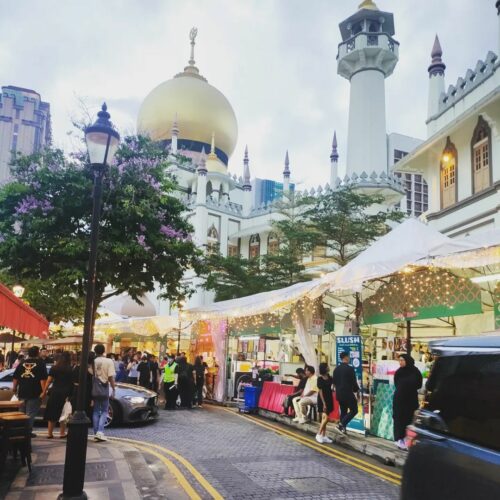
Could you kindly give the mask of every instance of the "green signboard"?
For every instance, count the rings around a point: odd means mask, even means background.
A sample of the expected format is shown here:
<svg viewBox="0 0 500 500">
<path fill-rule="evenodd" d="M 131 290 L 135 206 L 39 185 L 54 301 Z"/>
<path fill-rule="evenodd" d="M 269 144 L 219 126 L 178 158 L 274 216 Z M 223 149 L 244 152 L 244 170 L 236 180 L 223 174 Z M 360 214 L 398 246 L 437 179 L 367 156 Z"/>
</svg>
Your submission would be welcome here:
<svg viewBox="0 0 500 500">
<path fill-rule="evenodd" d="M 494 294 L 493 307 L 494 305 L 494 320 L 495 330 L 500 329 L 500 282 L 496 287 Z"/>
</svg>

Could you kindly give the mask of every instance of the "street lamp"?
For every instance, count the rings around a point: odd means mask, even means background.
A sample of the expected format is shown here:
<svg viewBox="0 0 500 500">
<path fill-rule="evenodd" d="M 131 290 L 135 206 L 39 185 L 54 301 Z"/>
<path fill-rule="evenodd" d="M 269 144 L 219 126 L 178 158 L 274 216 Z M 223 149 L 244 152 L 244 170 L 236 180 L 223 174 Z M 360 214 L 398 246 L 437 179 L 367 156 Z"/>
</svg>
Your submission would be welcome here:
<svg viewBox="0 0 500 500">
<path fill-rule="evenodd" d="M 107 166 L 111 163 L 119 145 L 120 137 L 110 121 L 110 115 L 104 102 L 95 123 L 85 129 L 85 138 L 91 166 L 94 175 L 93 206 L 91 225 L 89 260 L 83 335 L 79 372 L 77 399 L 75 412 L 68 423 L 68 434 L 64 470 L 63 491 L 57 499 L 88 499 L 84 489 L 85 469 L 89 421 L 86 414 L 86 405 L 88 358 L 90 349 L 92 326 L 94 315 L 96 271 L 99 222 L 101 213 L 103 176 Z"/>
</svg>

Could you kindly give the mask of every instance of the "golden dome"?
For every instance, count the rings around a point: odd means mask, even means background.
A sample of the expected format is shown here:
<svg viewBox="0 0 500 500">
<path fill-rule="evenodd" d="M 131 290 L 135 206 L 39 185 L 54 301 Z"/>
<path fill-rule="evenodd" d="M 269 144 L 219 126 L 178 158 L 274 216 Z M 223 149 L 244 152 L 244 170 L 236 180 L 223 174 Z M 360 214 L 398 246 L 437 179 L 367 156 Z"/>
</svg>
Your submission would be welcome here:
<svg viewBox="0 0 500 500">
<path fill-rule="evenodd" d="M 154 140 L 170 140 L 172 135 L 172 128 L 176 115 L 179 129 L 178 140 L 182 149 L 182 142 L 190 143 L 192 141 L 199 143 L 192 147 L 201 151 L 201 146 L 210 144 L 210 139 L 213 132 L 217 135 L 217 148 L 230 158 L 236 146 L 238 130 L 236 117 L 231 105 L 224 95 L 203 78 L 194 64 L 194 37 L 191 37 L 192 52 L 189 64 L 184 71 L 173 78 L 160 84 L 149 93 L 142 103 L 138 118 L 138 133 L 149 136 Z M 228 158 L 222 158 L 226 164 Z M 192 149 L 187 144 L 186 149 Z"/>
<path fill-rule="evenodd" d="M 358 7 L 358 9 L 364 9 L 375 10 L 379 10 L 377 6 L 373 1 L 374 0 L 364 0 Z"/>
</svg>

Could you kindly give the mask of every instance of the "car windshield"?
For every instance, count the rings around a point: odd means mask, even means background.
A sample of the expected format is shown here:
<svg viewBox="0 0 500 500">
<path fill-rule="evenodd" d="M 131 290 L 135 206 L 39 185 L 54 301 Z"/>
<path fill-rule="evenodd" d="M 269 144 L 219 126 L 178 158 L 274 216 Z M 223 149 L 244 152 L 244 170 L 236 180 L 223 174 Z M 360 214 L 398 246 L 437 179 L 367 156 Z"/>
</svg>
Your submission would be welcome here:
<svg viewBox="0 0 500 500">
<path fill-rule="evenodd" d="M 490 448 L 500 450 L 500 354 L 488 355 L 452 356 L 439 358 L 436 362 L 426 388 L 430 391 L 428 398 L 428 409 L 439 413 L 447 425 L 449 434 L 455 437 L 469 441 Z"/>
</svg>

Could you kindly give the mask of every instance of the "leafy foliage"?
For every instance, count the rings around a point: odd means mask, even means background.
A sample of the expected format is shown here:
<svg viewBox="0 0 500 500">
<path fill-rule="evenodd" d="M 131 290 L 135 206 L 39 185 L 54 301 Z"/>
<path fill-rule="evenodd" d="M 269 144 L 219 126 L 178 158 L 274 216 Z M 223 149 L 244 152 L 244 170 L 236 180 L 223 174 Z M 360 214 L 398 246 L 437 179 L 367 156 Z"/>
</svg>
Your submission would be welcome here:
<svg viewBox="0 0 500 500">
<path fill-rule="evenodd" d="M 26 297 L 32 305 L 54 322 L 81 319 L 86 284 L 92 197 L 93 174 L 84 154 L 76 154 L 69 158 L 59 150 L 48 149 L 40 153 L 17 158 L 12 167 L 13 180 L 0 188 L 0 277 L 7 282 L 21 281 L 26 289 Z M 177 301 L 188 293 L 182 282 L 183 273 L 189 268 L 199 268 L 198 252 L 190 237 L 192 228 L 183 215 L 185 207 L 172 193 L 176 186 L 175 181 L 167 172 L 168 154 L 161 146 L 143 137 L 127 137 L 120 146 L 113 165 L 107 170 L 104 181 L 96 289 L 96 308 L 106 297 L 126 292 L 137 301 L 146 292 L 154 291 L 156 282 L 161 286 L 163 297 Z"/>
</svg>

